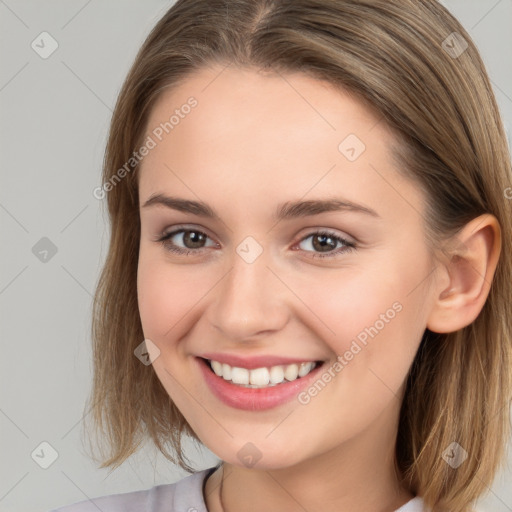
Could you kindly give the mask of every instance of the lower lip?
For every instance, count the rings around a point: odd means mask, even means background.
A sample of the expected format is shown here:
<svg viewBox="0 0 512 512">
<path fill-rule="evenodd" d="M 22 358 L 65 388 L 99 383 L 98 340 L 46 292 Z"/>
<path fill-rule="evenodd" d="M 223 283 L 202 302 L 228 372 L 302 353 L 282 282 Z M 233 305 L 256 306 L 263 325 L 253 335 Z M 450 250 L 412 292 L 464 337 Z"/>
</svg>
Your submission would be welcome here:
<svg viewBox="0 0 512 512">
<path fill-rule="evenodd" d="M 273 386 L 265 388 L 246 388 L 232 383 L 216 375 L 211 369 L 207 361 L 201 358 L 196 358 L 206 381 L 211 390 L 217 398 L 227 405 L 238 409 L 249 410 L 263 410 L 273 408 L 289 401 L 296 397 L 304 388 L 310 385 L 324 365 L 322 364 L 318 366 L 305 376 L 290 382 L 286 382 Z"/>
</svg>

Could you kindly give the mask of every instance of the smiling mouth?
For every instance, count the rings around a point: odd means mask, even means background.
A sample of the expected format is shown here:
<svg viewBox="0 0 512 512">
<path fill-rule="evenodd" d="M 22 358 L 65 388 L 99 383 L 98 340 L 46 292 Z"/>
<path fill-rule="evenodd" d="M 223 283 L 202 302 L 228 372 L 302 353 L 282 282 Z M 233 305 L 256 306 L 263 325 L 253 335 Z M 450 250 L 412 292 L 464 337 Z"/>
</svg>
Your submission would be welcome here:
<svg viewBox="0 0 512 512">
<path fill-rule="evenodd" d="M 313 361 L 298 363 L 278 365 L 251 369 L 233 366 L 210 359 L 201 358 L 206 364 L 210 371 L 227 382 L 241 387 L 250 388 L 267 388 L 295 381 L 304 377 L 324 363 L 324 361 Z"/>
</svg>

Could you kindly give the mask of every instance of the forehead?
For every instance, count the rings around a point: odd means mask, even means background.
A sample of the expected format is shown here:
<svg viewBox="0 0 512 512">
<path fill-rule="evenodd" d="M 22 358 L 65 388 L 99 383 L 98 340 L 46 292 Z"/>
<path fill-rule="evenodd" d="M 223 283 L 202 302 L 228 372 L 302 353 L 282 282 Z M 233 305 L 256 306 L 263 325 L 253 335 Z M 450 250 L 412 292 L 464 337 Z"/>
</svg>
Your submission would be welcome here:
<svg viewBox="0 0 512 512">
<path fill-rule="evenodd" d="M 274 129 L 281 129 L 285 122 L 291 123 L 295 131 L 309 127 L 309 136 L 316 134 L 320 136 L 346 127 L 346 121 L 350 121 L 354 130 L 359 128 L 363 131 L 369 122 L 373 127 L 379 120 L 380 116 L 361 103 L 349 92 L 335 87 L 331 84 L 298 72 L 284 74 L 265 71 L 254 68 L 243 68 L 214 66 L 197 70 L 187 77 L 178 85 L 162 93 L 153 108 L 148 123 L 148 130 L 162 122 L 166 122 L 175 110 L 186 104 L 191 96 L 197 100 L 199 108 L 193 108 L 194 117 L 200 119 L 203 127 L 211 128 L 211 123 L 215 123 L 219 134 L 230 129 L 239 134 L 239 127 L 249 126 L 261 128 L 261 136 L 265 133 L 272 135 Z M 386 126 L 381 126 L 381 131 L 385 131 Z"/>
<path fill-rule="evenodd" d="M 314 195 L 330 193 L 337 188 L 348 200 L 356 200 L 361 194 L 373 192 L 373 201 L 381 202 L 382 179 L 377 173 L 392 173 L 390 148 L 394 140 L 391 132 L 378 116 L 351 95 L 328 84 L 300 73 L 282 75 L 265 73 L 258 70 L 216 67 L 202 69 L 187 78 L 178 86 L 163 93 L 152 109 L 145 134 L 155 139 L 156 145 L 143 160 L 141 168 L 140 189 L 141 201 L 159 188 L 178 190 L 190 198 L 194 195 L 223 195 L 248 206 L 246 200 L 257 195 L 260 203 L 274 200 L 281 203 L 284 194 L 294 199 L 310 192 Z"/>
</svg>

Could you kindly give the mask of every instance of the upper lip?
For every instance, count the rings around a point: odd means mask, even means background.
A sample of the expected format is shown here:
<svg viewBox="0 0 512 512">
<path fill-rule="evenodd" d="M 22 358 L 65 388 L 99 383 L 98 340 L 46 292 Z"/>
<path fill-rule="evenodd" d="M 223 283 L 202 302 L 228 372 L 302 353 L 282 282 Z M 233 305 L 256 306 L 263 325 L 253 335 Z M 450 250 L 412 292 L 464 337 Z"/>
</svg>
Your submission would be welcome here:
<svg viewBox="0 0 512 512">
<path fill-rule="evenodd" d="M 233 367 L 237 367 L 251 369 L 281 365 L 299 364 L 303 362 L 317 361 L 322 362 L 321 360 L 313 358 L 293 358 L 274 355 L 263 355 L 248 357 L 244 357 L 236 354 L 220 353 L 206 353 L 199 356 L 205 359 L 217 361 L 221 363 L 225 363 Z"/>
</svg>

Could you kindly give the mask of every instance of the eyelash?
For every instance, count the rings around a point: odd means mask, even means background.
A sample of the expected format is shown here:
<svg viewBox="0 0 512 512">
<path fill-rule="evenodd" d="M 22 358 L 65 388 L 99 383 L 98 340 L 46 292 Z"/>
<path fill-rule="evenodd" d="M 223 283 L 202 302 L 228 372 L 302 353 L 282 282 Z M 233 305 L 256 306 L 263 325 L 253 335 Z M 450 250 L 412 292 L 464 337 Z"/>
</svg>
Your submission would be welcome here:
<svg viewBox="0 0 512 512">
<path fill-rule="evenodd" d="M 356 249 L 356 244 L 348 241 L 332 232 L 325 230 L 321 230 L 319 231 L 311 232 L 300 240 L 299 243 L 314 235 L 326 236 L 331 238 L 338 242 L 341 242 L 344 246 L 343 248 L 330 251 L 324 254 L 318 253 L 314 253 L 309 257 L 316 258 L 332 258 L 345 253 L 350 252 Z M 170 244 L 168 240 L 178 233 L 191 232 L 198 233 L 209 238 L 207 234 L 199 230 L 193 229 L 186 229 L 182 228 L 171 232 L 162 236 L 155 241 L 161 243 L 165 250 L 185 256 L 200 252 L 202 249 L 182 249 L 174 244 Z M 311 251 L 304 251 L 310 253 Z"/>
</svg>

